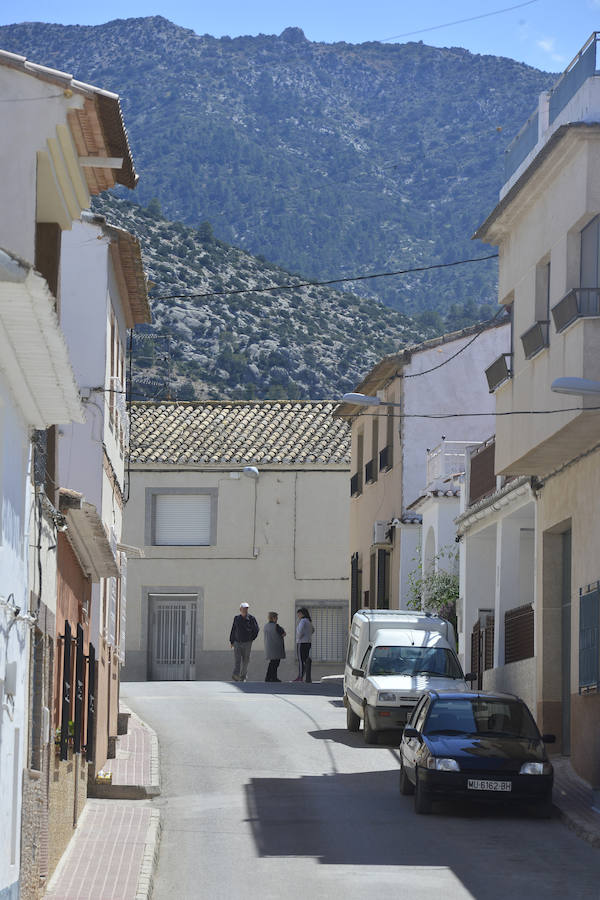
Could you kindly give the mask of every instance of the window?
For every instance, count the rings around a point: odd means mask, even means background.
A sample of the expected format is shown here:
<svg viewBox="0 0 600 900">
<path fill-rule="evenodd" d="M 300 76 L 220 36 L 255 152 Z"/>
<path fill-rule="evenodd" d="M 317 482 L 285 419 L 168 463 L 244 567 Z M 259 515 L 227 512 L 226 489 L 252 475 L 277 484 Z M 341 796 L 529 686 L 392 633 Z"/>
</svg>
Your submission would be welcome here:
<svg viewBox="0 0 600 900">
<path fill-rule="evenodd" d="M 378 549 L 377 554 L 377 608 L 382 609 L 389 609 L 390 603 L 390 552 L 384 549 Z"/>
<path fill-rule="evenodd" d="M 311 655 L 314 660 L 324 662 L 342 662 L 346 654 L 346 644 L 348 633 L 347 608 L 347 602 L 340 601 L 339 605 L 329 604 L 316 605 L 312 602 L 301 602 L 300 605 L 307 606 L 311 615 L 314 628 L 312 639 Z"/>
<path fill-rule="evenodd" d="M 599 278 L 600 236 L 600 216 L 596 216 L 581 232 L 580 286 L 584 288 L 596 288 L 600 286 Z"/>
<path fill-rule="evenodd" d="M 216 507 L 217 493 L 216 489 L 147 489 L 146 518 L 146 544 L 153 546 L 208 546 L 215 543 L 216 527 Z"/>
<path fill-rule="evenodd" d="M 374 482 L 377 481 L 378 475 L 378 463 L 379 441 L 379 421 L 378 416 L 374 416 L 372 420 L 372 439 L 371 460 L 370 465 L 371 469 L 370 474 L 370 480 Z"/>
</svg>

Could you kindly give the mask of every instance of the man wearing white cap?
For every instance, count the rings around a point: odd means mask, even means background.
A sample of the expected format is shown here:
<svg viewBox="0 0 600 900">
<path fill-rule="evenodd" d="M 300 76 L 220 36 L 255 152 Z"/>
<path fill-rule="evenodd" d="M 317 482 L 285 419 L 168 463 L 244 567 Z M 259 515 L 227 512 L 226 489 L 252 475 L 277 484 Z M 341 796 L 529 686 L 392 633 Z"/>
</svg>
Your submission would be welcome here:
<svg viewBox="0 0 600 900">
<path fill-rule="evenodd" d="M 240 607 L 240 614 L 234 617 L 230 637 L 230 644 L 234 651 L 234 668 L 232 676 L 233 681 L 246 682 L 246 678 L 252 643 L 256 638 L 259 632 L 258 624 L 255 618 L 249 614 L 249 606 L 248 602 L 241 602 Z"/>
</svg>

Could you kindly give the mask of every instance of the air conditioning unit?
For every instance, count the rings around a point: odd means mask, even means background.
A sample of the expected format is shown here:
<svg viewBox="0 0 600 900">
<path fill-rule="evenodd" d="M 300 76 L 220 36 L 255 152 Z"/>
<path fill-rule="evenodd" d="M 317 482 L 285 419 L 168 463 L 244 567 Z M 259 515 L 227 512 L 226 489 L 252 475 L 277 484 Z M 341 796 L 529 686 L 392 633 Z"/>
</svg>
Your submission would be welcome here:
<svg viewBox="0 0 600 900">
<path fill-rule="evenodd" d="M 389 523 L 386 521 L 381 521 L 379 520 L 374 522 L 373 527 L 373 544 L 390 543 L 389 536 Z"/>
</svg>

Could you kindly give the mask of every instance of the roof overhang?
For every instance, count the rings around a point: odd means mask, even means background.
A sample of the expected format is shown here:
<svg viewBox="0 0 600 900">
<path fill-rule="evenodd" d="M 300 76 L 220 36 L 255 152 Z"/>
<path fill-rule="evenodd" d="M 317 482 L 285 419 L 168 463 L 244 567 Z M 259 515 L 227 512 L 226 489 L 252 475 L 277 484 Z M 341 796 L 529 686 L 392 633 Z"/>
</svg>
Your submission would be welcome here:
<svg viewBox="0 0 600 900">
<path fill-rule="evenodd" d="M 84 414 L 75 377 L 70 364 L 67 346 L 54 307 L 54 299 L 44 279 L 34 271 L 31 265 L 0 249 L 0 366 L 22 413 L 29 426 L 42 429 L 51 425 L 72 422 L 84 422 Z"/>
<path fill-rule="evenodd" d="M 513 220 L 520 212 L 524 202 L 531 203 L 531 194 L 544 189 L 547 181 L 556 177 L 558 168 L 564 164 L 564 158 L 581 140 L 598 139 L 600 135 L 600 123 L 576 122 L 560 126 L 553 134 L 492 212 L 474 234 L 472 240 L 480 240 L 494 246 L 499 245 L 510 229 Z M 526 200 L 522 192 L 527 185 L 528 195 Z"/>
<path fill-rule="evenodd" d="M 37 160 L 37 222 L 58 222 L 63 229 L 69 229 L 73 220 L 79 218 L 82 210 L 89 208 L 91 195 L 98 194 L 118 184 L 134 189 L 138 180 L 123 119 L 118 95 L 74 79 L 73 75 L 29 62 L 25 57 L 0 50 L 0 65 L 32 78 L 32 88 L 25 86 L 22 96 L 25 101 L 38 83 L 60 88 L 60 93 L 49 93 L 47 101 L 57 103 L 57 122 L 54 133 L 48 136 L 45 146 L 38 149 Z"/>
<path fill-rule="evenodd" d="M 75 492 L 61 490 L 59 497 L 59 507 L 67 522 L 67 536 L 84 574 L 93 582 L 97 582 L 102 578 L 119 577 L 120 573 L 116 560 L 101 519 L 94 505 L 85 501 L 82 495 Z"/>
</svg>

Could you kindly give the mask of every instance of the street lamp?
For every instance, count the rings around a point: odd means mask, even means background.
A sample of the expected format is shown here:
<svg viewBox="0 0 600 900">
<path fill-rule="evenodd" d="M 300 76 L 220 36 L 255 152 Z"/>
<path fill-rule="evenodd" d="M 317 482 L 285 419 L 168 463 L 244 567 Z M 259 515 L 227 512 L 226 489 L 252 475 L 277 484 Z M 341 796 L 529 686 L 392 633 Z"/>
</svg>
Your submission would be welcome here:
<svg viewBox="0 0 600 900">
<path fill-rule="evenodd" d="M 570 395 L 583 396 L 600 394 L 600 382 L 592 380 L 576 377 L 562 377 L 554 380 L 551 385 L 551 391 L 557 393 Z"/>
<path fill-rule="evenodd" d="M 380 406 L 401 407 L 402 403 L 382 400 L 377 396 L 367 395 L 360 393 L 350 392 L 352 393 L 347 393 L 342 396 L 342 402 L 355 405 L 368 406 Z"/>
</svg>

